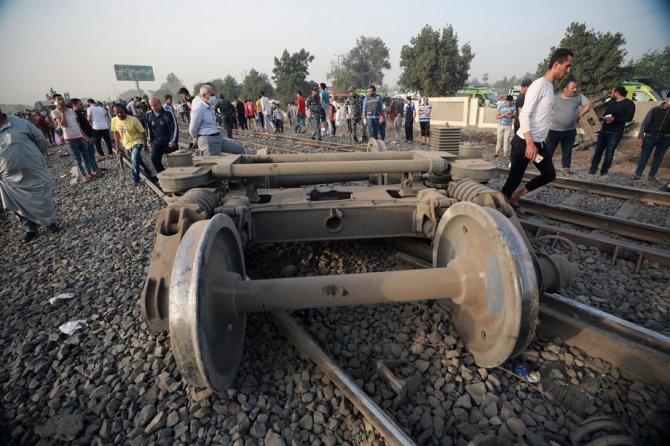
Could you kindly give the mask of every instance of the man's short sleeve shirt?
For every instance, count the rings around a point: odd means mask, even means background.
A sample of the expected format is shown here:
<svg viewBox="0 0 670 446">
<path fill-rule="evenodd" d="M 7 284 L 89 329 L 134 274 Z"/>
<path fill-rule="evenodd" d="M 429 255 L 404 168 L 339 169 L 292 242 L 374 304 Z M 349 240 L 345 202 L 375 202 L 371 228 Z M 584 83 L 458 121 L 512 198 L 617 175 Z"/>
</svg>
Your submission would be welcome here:
<svg viewBox="0 0 670 446">
<path fill-rule="evenodd" d="M 134 145 L 143 144 L 144 138 L 143 140 L 144 128 L 138 119 L 131 116 L 126 116 L 125 120 L 122 120 L 117 117 L 114 117 L 111 122 L 112 131 L 117 132 L 121 135 L 122 143 L 125 149 L 130 150 Z"/>
</svg>

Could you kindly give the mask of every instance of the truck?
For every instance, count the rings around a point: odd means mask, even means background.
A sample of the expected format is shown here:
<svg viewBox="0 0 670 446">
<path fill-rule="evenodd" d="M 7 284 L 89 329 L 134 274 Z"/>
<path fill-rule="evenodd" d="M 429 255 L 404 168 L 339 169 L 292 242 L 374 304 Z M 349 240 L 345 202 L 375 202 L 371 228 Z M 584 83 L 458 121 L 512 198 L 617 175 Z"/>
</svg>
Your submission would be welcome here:
<svg viewBox="0 0 670 446">
<path fill-rule="evenodd" d="M 483 86 L 470 86 L 464 88 L 457 91 L 455 96 L 475 98 L 478 99 L 479 105 L 482 107 L 487 106 L 495 109 L 498 99 L 496 93 L 491 90 L 487 87 Z"/>
</svg>

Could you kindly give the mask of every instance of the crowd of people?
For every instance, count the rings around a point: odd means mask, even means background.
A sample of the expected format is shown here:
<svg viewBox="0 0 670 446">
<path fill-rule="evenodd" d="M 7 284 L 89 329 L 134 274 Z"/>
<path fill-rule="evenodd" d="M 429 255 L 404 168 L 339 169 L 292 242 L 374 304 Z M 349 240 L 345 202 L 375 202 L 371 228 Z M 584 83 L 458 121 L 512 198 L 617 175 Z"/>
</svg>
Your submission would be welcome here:
<svg viewBox="0 0 670 446">
<path fill-rule="evenodd" d="M 411 98 L 386 100 L 378 94 L 374 85 L 369 86 L 363 98 L 352 85 L 343 104 L 337 106 L 326 85 L 322 82 L 319 87 L 314 87 L 306 99 L 298 89 L 295 101 L 289 101 L 285 113 L 279 101 L 271 101 L 262 90 L 256 100 L 219 97 L 211 85 L 203 84 L 195 97 L 185 87 L 179 90 L 180 102 L 175 106 L 172 95 L 159 98 L 154 96 L 134 97 L 127 102 L 105 103 L 89 99 L 85 102 L 53 92 L 54 109 L 32 110 L 12 116 L 0 113 L 0 193 L 4 208 L 17 214 L 25 229 L 23 240 L 29 242 L 37 236 L 39 225 L 58 232 L 53 201 L 51 180 L 44 158 L 48 145 L 67 145 L 83 182 L 89 182 L 104 174 L 97 161 L 116 156 L 130 158 L 132 184 L 139 184 L 141 170 L 149 180 L 157 182 L 156 174 L 164 170 L 163 156 L 177 150 L 179 142 L 178 119 L 189 125 L 190 147 L 205 156 L 217 156 L 223 153 L 244 154 L 243 146 L 233 141 L 233 129 L 283 133 L 286 119 L 293 134 L 306 133 L 310 127 L 312 140 L 336 135 L 337 129 L 345 124 L 351 139 L 354 143 L 372 138 L 384 140 L 390 123 L 396 141 L 404 141 L 410 144 L 414 139 L 414 122 L 418 119 L 422 145 L 430 144 L 430 123 L 432 108 L 427 97 L 421 98 L 417 107 Z M 523 213 L 518 203 L 520 197 L 552 181 L 556 175 L 552 157 L 560 144 L 562 153 L 561 162 L 564 173 L 570 173 L 572 147 L 576 137 L 577 121 L 592 108 L 590 102 L 579 93 L 577 80 L 568 76 L 575 57 L 569 49 L 557 49 L 551 57 L 549 67 L 544 76 L 534 81 L 523 80 L 520 97 L 502 96 L 496 111 L 498 122 L 495 156 L 510 157 L 510 172 L 502 191 L 517 212 Z M 636 108 L 623 87 L 616 87 L 600 118 L 602 122 L 589 173 L 607 175 L 626 123 L 632 120 Z M 664 155 L 670 145 L 670 93 L 665 102 L 649 111 L 641 125 L 637 141 L 641 154 L 635 173 L 630 179 L 639 180 L 653 154 L 648 180 L 654 181 Z M 539 169 L 540 175 L 521 186 L 523 175 L 530 161 Z M 142 151 L 149 153 L 153 170 L 143 162 Z M 561 92 L 554 94 L 554 82 L 563 81 Z M 222 126 L 228 138 L 220 135 Z"/>
</svg>

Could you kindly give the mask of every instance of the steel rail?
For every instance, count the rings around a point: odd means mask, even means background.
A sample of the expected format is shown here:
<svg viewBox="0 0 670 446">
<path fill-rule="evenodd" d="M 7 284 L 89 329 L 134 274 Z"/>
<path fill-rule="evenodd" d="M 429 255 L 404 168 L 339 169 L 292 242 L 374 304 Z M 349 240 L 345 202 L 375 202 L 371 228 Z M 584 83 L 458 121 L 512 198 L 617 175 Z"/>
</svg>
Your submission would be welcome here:
<svg viewBox="0 0 670 446">
<path fill-rule="evenodd" d="M 355 383 L 318 345 L 300 326 L 295 320 L 284 311 L 271 314 L 272 320 L 299 351 L 309 358 L 330 378 L 346 397 L 377 430 L 389 445 L 415 445 L 414 441 L 361 389 Z"/>
<path fill-rule="evenodd" d="M 620 186 L 562 177 L 556 177 L 548 186 L 578 191 L 627 200 L 635 200 L 645 203 L 661 205 L 670 207 L 670 193 L 658 191 L 647 190 L 630 187 L 624 187 Z M 528 181 L 539 175 L 531 172 L 524 173 L 524 180 Z M 506 175 L 509 174 L 509 169 L 503 168 L 498 168 L 498 173 Z"/>
<path fill-rule="evenodd" d="M 670 267 L 670 252 L 667 250 L 662 250 L 638 245 L 621 240 L 617 240 L 591 233 L 587 233 L 549 225 L 534 219 L 528 219 L 520 221 L 524 229 L 532 233 L 536 236 L 548 234 L 555 235 L 560 235 L 580 244 L 591 247 L 596 247 L 601 251 L 612 255 L 612 264 L 614 264 L 619 257 L 636 263 L 636 267 L 635 271 L 638 272 L 643 261 L 654 262 L 664 266 Z"/>
<path fill-rule="evenodd" d="M 670 242 L 670 228 L 667 228 L 623 219 L 611 216 L 606 216 L 561 205 L 543 203 L 527 198 L 522 197 L 520 201 L 523 205 L 524 212 L 537 215 L 541 215 L 553 219 L 578 225 L 606 231 L 614 233 L 638 240 L 661 244 Z"/>
<path fill-rule="evenodd" d="M 354 151 L 366 151 L 366 145 L 357 145 L 345 144 L 327 141 L 320 141 L 286 135 L 247 131 L 234 129 L 234 134 L 247 137 L 265 139 L 269 139 L 288 143 L 312 146 L 334 150 L 347 152 Z"/>
</svg>

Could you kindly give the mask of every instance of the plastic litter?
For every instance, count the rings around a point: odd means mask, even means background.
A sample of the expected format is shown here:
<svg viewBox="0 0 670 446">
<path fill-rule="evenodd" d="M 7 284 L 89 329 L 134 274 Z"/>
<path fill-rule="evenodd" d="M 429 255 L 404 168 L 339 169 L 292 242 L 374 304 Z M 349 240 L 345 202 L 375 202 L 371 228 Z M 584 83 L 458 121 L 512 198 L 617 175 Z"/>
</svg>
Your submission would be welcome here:
<svg viewBox="0 0 670 446">
<path fill-rule="evenodd" d="M 534 372 L 529 372 L 527 368 L 522 365 L 520 365 L 514 368 L 514 373 L 524 378 L 527 382 L 531 384 L 537 384 L 540 380 L 540 376 L 538 372 L 532 371 Z"/>
<path fill-rule="evenodd" d="M 74 298 L 75 295 L 72 293 L 62 293 L 64 294 L 60 294 L 49 299 L 49 303 L 52 304 L 54 304 L 57 300 L 66 299 L 70 299 Z"/>
<path fill-rule="evenodd" d="M 77 320 L 75 321 L 71 321 L 67 322 L 59 327 L 59 330 L 69 336 L 75 333 L 74 332 L 83 327 L 87 326 L 86 320 Z"/>
</svg>

